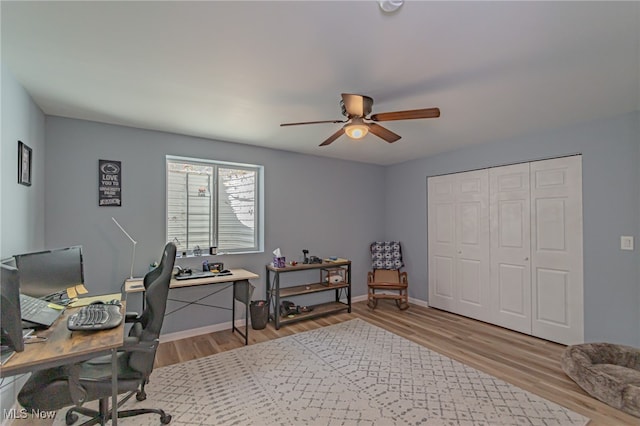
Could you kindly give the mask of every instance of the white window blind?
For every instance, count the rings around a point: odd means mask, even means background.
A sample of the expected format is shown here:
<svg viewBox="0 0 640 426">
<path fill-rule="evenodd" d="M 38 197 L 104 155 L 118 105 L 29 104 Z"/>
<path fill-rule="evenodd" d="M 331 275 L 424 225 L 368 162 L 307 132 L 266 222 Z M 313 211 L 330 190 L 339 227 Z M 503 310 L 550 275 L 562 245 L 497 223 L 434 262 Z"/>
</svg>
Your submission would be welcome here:
<svg viewBox="0 0 640 426">
<path fill-rule="evenodd" d="M 201 249 L 203 254 L 208 253 L 210 247 L 216 246 L 218 251 L 228 253 L 239 252 L 258 251 L 260 247 L 259 236 L 259 181 L 261 174 L 261 166 L 234 164 L 204 160 L 167 157 L 167 235 L 169 241 L 173 241 L 181 252 Z"/>
</svg>

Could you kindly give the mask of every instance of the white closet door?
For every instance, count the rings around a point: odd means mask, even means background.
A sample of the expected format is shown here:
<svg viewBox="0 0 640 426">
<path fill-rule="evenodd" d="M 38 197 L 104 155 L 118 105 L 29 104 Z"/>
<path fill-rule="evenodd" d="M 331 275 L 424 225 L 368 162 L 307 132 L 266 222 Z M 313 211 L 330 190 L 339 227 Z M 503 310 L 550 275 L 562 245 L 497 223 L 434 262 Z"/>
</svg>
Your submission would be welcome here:
<svg viewBox="0 0 640 426">
<path fill-rule="evenodd" d="M 583 248 L 582 239 L 583 229 L 582 206 L 582 156 L 574 156 L 531 163 L 532 275 L 532 329 L 535 336 L 566 344 L 582 343 L 584 339 L 583 298 Z"/>
<path fill-rule="evenodd" d="M 454 192 L 455 184 L 455 177 L 451 175 L 428 177 L 428 256 L 429 278 L 428 286 L 429 298 L 429 306 L 457 313 L 454 296 L 455 280 L 454 274 L 455 264 L 455 196 Z"/>
<path fill-rule="evenodd" d="M 491 267 L 492 322 L 503 327 L 529 334 L 532 332 L 531 315 L 530 220 L 530 163 L 524 163 L 490 169 Z"/>
<path fill-rule="evenodd" d="M 491 321 L 490 292 L 490 261 L 489 250 L 490 246 L 489 229 L 489 188 L 488 169 L 457 174 L 456 190 L 456 220 L 455 224 L 456 236 L 456 282 L 454 296 L 457 300 L 458 310 L 460 314 L 484 321 Z"/>
</svg>

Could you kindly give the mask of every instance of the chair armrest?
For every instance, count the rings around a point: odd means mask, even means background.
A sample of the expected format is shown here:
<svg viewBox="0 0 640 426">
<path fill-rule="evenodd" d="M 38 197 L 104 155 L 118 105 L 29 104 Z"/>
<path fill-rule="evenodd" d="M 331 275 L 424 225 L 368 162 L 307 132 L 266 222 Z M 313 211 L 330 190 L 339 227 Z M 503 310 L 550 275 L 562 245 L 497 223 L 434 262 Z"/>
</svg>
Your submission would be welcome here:
<svg viewBox="0 0 640 426">
<path fill-rule="evenodd" d="M 125 323 L 129 323 L 134 322 L 138 320 L 140 316 L 137 312 L 126 312 L 125 315 Z"/>
<path fill-rule="evenodd" d="M 155 351 L 159 345 L 159 339 L 155 339 L 152 341 L 140 341 L 136 338 L 129 337 L 125 339 L 123 346 L 118 349 L 118 351 L 127 352 L 140 352 L 151 353 Z"/>
</svg>

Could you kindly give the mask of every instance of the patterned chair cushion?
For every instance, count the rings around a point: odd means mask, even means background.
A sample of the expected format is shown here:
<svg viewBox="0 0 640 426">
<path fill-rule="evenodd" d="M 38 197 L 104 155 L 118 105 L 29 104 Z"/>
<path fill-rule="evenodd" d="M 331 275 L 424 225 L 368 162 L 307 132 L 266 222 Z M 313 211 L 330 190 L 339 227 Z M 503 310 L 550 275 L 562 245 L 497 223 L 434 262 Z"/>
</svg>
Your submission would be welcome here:
<svg viewBox="0 0 640 426">
<path fill-rule="evenodd" d="M 376 241 L 371 244 L 370 247 L 372 262 L 372 268 L 377 269 L 398 270 L 404 266 L 401 249 L 401 245 L 399 241 Z"/>
</svg>

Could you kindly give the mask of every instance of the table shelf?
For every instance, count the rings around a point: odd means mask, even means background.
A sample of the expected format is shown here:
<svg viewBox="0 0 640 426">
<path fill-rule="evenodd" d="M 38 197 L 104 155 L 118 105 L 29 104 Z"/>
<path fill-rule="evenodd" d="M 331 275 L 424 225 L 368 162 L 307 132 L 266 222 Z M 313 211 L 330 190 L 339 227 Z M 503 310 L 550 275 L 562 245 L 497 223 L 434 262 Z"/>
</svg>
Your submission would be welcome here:
<svg viewBox="0 0 640 426">
<path fill-rule="evenodd" d="M 281 317 L 279 321 L 280 325 L 283 325 L 294 322 L 331 314 L 346 310 L 350 312 L 350 307 L 347 303 L 339 302 L 329 302 L 325 303 L 309 306 L 314 309 L 312 311 L 295 314 L 289 317 Z"/>
<path fill-rule="evenodd" d="M 309 294 L 326 291 L 334 289 L 345 288 L 350 285 L 346 283 L 334 284 L 327 285 L 322 283 L 309 283 L 311 284 L 300 285 L 289 287 L 284 288 L 280 288 L 280 297 L 283 298 L 290 297 L 298 295 Z"/>
</svg>

